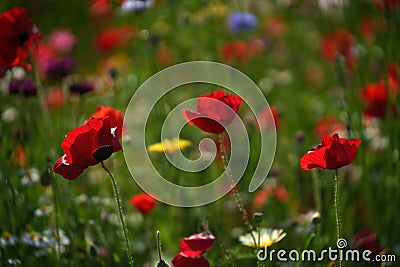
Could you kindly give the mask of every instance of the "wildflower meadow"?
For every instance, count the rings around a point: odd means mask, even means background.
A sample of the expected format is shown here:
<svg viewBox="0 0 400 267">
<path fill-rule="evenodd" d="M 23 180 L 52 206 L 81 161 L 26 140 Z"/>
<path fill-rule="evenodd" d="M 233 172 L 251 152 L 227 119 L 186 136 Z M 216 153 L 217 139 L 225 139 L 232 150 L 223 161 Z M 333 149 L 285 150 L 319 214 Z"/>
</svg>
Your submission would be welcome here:
<svg viewBox="0 0 400 267">
<path fill-rule="evenodd" d="M 142 0 L 1 0 L 0 8 L 0 266 L 112 266 L 149 267 L 288 266 L 400 266 L 400 227 L 396 224 L 400 216 L 400 0 Z"/>
</svg>

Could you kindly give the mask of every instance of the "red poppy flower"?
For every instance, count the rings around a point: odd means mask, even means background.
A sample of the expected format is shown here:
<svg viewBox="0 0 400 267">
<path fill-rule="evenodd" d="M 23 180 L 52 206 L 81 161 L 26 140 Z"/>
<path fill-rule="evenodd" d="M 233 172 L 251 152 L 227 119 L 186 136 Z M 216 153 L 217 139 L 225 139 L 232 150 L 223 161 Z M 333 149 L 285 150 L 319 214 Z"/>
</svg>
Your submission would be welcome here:
<svg viewBox="0 0 400 267">
<path fill-rule="evenodd" d="M 354 39 L 350 31 L 344 29 L 340 29 L 331 33 L 323 38 L 321 44 L 321 49 L 323 54 L 326 59 L 331 61 L 336 60 L 337 54 L 341 54 L 345 57 L 346 65 L 347 67 L 352 68 L 355 62 L 355 56 L 352 51 L 352 47 L 354 42 Z"/>
<path fill-rule="evenodd" d="M 286 23 L 280 18 L 278 17 L 271 17 L 273 18 L 269 18 L 265 21 L 264 26 L 266 33 L 270 36 L 274 38 L 280 38 L 285 35 L 288 29 L 288 27 Z"/>
<path fill-rule="evenodd" d="M 6 69 L 10 67 L 18 66 L 29 67 L 24 61 L 27 59 L 29 50 L 33 42 L 41 36 L 38 30 L 27 15 L 25 8 L 15 7 L 14 8 L 4 13 L 0 14 L 0 69 Z"/>
<path fill-rule="evenodd" d="M 388 86 L 393 97 L 395 97 L 400 87 L 399 70 L 400 68 L 398 67 L 400 66 L 395 63 L 390 63 L 387 68 L 388 82 Z"/>
<path fill-rule="evenodd" d="M 64 105 L 65 99 L 65 97 L 63 91 L 61 87 L 60 87 L 48 92 L 45 97 L 45 105 L 46 109 L 56 109 L 60 108 Z"/>
<path fill-rule="evenodd" d="M 367 16 L 368 17 L 363 18 L 361 22 L 360 23 L 360 31 L 364 38 L 369 39 L 373 39 L 375 35 L 375 31 L 373 21 L 371 17 Z"/>
<path fill-rule="evenodd" d="M 18 167 L 24 168 L 25 166 L 26 161 L 26 157 L 24 149 L 19 143 L 17 146 L 16 156 L 18 165 L 20 166 Z"/>
<path fill-rule="evenodd" d="M 99 118 L 108 116 L 110 120 L 110 124 L 111 128 L 113 128 L 117 127 L 119 135 L 118 137 L 120 140 L 123 127 L 123 116 L 121 112 L 109 106 L 98 106 L 95 113 L 91 116 L 95 118 Z"/>
<path fill-rule="evenodd" d="M 86 124 L 73 130 L 67 134 L 61 145 L 65 154 L 57 160 L 53 168 L 54 172 L 58 173 L 67 179 L 74 180 L 87 168 L 92 165 L 95 165 L 104 160 L 110 157 L 112 153 L 121 150 L 121 148 L 116 135 L 117 129 L 110 126 L 110 121 L 109 117 L 104 117 L 102 118 L 92 118 L 86 122 Z"/>
<path fill-rule="evenodd" d="M 305 170 L 310 170 L 315 168 L 324 169 L 336 169 L 350 164 L 354 159 L 357 153 L 357 149 L 361 142 L 361 140 L 357 139 L 351 139 L 339 138 L 338 133 L 331 136 L 324 134 L 321 138 L 322 143 L 312 149 L 300 159 L 300 163 L 301 167 Z"/>
<path fill-rule="evenodd" d="M 279 111 L 276 107 L 272 106 L 271 107 L 267 107 L 260 111 L 258 115 L 257 116 L 257 120 L 253 122 L 257 125 L 255 126 L 262 130 L 271 128 L 278 127 L 280 122 L 280 115 Z"/>
<path fill-rule="evenodd" d="M 131 26 L 122 26 L 124 27 L 106 29 L 99 33 L 96 38 L 95 42 L 95 46 L 99 51 L 106 52 L 125 45 L 128 41 L 130 37 L 134 36 L 136 32 L 135 28 Z"/>
<path fill-rule="evenodd" d="M 277 200 L 282 201 L 284 201 L 288 199 L 289 197 L 289 193 L 284 185 L 277 185 L 274 189 L 274 196 Z"/>
<path fill-rule="evenodd" d="M 188 237 L 182 239 L 180 245 L 180 253 L 173 258 L 172 262 L 175 267 L 184 267 L 188 266 L 195 267 L 208 267 L 210 266 L 207 260 L 201 255 L 208 251 L 212 246 L 214 244 L 215 238 L 213 235 L 205 233 L 201 233 L 199 234 L 195 234 Z"/>
<path fill-rule="evenodd" d="M 215 238 L 213 235 L 205 233 L 201 233 L 199 234 L 195 234 L 188 237 L 183 238 L 180 243 L 180 249 L 183 254 L 189 257 L 196 257 L 201 255 L 209 250 L 212 246 L 214 244 Z"/>
<path fill-rule="evenodd" d="M 172 63 L 172 55 L 171 51 L 168 47 L 164 46 L 162 46 L 156 53 L 156 59 L 159 64 L 163 67 L 166 67 L 171 65 Z"/>
<path fill-rule="evenodd" d="M 92 0 L 91 3 L 90 10 L 89 8 L 90 14 L 91 16 L 99 21 L 101 21 L 109 19 L 112 17 L 113 13 L 112 4 L 111 6 L 110 0 Z"/>
<path fill-rule="evenodd" d="M 331 134 L 337 133 L 340 135 L 345 133 L 346 129 L 346 126 L 334 116 L 329 115 L 320 119 L 319 119 L 314 128 L 313 131 L 314 136 L 318 138 L 324 134 L 333 135 Z"/>
<path fill-rule="evenodd" d="M 198 99 L 196 111 L 184 110 L 183 114 L 188 123 L 196 126 L 202 130 L 209 133 L 219 134 L 225 131 L 225 127 L 231 123 L 234 118 L 234 114 L 232 110 L 237 113 L 242 101 L 240 97 L 226 93 L 219 89 L 218 91 L 208 94 L 201 95 Z"/>
<path fill-rule="evenodd" d="M 384 118 L 386 114 L 387 105 L 388 101 L 388 95 L 386 87 L 383 81 L 376 83 L 371 83 L 364 87 L 360 92 L 360 99 L 367 105 L 363 112 L 366 117 L 371 117 Z"/>
<path fill-rule="evenodd" d="M 244 41 L 237 41 L 233 42 L 228 42 L 222 45 L 221 50 L 221 55 L 224 60 L 229 61 L 244 61 L 248 58 L 249 54 L 248 52 L 249 50 L 248 44 Z"/>
<path fill-rule="evenodd" d="M 136 209 L 140 212 L 144 214 L 151 212 L 154 208 L 156 203 L 156 200 L 152 197 L 149 195 L 145 193 L 140 193 L 142 194 L 138 194 L 130 198 L 130 204 Z"/>
<path fill-rule="evenodd" d="M 195 258 L 189 257 L 188 257 L 183 253 L 181 252 L 173 258 L 172 263 L 175 267 L 189 267 L 187 266 L 194 267 L 210 267 L 210 265 L 206 258 L 202 257 L 204 256 L 193 257 Z"/>
<path fill-rule="evenodd" d="M 267 186 L 258 191 L 255 195 L 253 201 L 253 205 L 257 208 L 261 208 L 265 203 L 271 195 L 273 192 L 272 188 L 268 186 Z"/>
</svg>

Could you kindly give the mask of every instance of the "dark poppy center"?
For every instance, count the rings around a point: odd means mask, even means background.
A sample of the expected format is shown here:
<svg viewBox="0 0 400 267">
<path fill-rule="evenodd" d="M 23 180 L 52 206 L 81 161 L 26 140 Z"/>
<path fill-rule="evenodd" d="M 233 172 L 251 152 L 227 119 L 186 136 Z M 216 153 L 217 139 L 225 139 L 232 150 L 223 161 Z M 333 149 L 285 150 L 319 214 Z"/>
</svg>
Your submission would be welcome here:
<svg viewBox="0 0 400 267">
<path fill-rule="evenodd" d="M 22 32 L 18 37 L 19 37 L 20 42 L 22 45 L 26 43 L 25 42 L 29 40 L 30 36 L 30 34 L 26 32 Z"/>
<path fill-rule="evenodd" d="M 93 156 L 98 162 L 103 161 L 109 158 L 113 152 L 113 150 L 114 150 L 112 145 L 106 145 L 108 146 L 103 146 L 99 148 L 92 154 Z"/>
</svg>

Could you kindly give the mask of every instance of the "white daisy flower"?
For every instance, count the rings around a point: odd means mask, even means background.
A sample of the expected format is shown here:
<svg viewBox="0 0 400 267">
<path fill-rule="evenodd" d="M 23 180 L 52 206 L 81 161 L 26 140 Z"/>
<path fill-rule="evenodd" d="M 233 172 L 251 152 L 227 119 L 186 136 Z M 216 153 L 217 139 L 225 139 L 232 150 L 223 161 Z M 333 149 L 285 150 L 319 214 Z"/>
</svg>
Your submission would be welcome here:
<svg viewBox="0 0 400 267">
<path fill-rule="evenodd" d="M 41 207 L 36 209 L 34 213 L 35 213 L 35 216 L 40 217 L 48 216 L 53 210 L 53 207 L 48 205 L 42 205 Z"/>
<path fill-rule="evenodd" d="M 261 248 L 265 247 L 269 247 L 277 243 L 281 240 L 286 236 L 286 234 L 283 229 L 260 228 L 260 239 L 257 231 L 252 231 L 253 236 L 255 237 L 256 241 L 260 240 L 260 246 Z M 254 241 L 251 234 L 249 233 L 246 234 L 239 237 L 239 241 L 245 246 L 255 248 L 258 246 L 257 245 Z"/>
<path fill-rule="evenodd" d="M 16 244 L 17 240 L 17 238 L 9 233 L 10 232 L 4 231 L 1 236 L 0 239 L 0 247 L 5 248 L 3 247 L 10 246 L 14 246 Z"/>
<path fill-rule="evenodd" d="M 296 232 L 305 234 L 309 234 L 314 230 L 316 223 L 320 220 L 321 216 L 319 212 L 317 211 L 311 210 L 306 213 L 298 215 L 294 220 L 297 224 L 296 228 Z"/>
<path fill-rule="evenodd" d="M 45 236 L 41 235 L 41 234 L 34 231 L 32 231 L 24 233 L 21 239 L 24 244 L 31 246 L 38 247 L 38 248 L 47 247 L 48 245 L 48 238 Z"/>
<path fill-rule="evenodd" d="M 32 185 L 36 183 L 40 180 L 40 175 L 39 171 L 35 168 L 31 168 L 27 170 L 24 175 L 21 179 L 21 184 L 24 186 L 28 186 Z"/>
</svg>

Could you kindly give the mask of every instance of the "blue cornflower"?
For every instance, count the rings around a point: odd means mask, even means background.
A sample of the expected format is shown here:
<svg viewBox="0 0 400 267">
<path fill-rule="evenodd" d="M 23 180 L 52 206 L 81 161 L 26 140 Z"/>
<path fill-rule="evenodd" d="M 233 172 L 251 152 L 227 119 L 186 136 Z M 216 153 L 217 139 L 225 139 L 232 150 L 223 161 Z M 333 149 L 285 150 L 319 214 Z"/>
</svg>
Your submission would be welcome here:
<svg viewBox="0 0 400 267">
<path fill-rule="evenodd" d="M 228 17 L 227 21 L 227 25 L 230 31 L 234 33 L 237 33 L 243 31 L 250 31 L 254 29 L 257 25 L 258 22 L 256 17 L 252 14 L 248 12 L 235 12 L 237 13 L 233 13 Z"/>
</svg>

